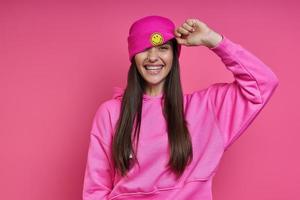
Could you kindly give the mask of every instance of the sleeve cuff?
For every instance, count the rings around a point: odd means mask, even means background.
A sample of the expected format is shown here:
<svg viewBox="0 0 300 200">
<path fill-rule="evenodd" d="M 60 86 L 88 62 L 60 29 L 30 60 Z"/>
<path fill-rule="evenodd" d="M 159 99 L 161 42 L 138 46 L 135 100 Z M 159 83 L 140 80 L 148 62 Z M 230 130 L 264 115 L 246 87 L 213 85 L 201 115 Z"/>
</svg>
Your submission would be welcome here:
<svg viewBox="0 0 300 200">
<path fill-rule="evenodd" d="M 210 48 L 208 49 L 215 50 L 213 49 L 218 49 L 219 48 L 223 46 L 221 45 L 225 45 L 223 43 L 227 41 L 223 41 L 227 39 L 223 34 L 221 34 L 222 38 L 222 39 L 217 45 L 217 46 Z"/>
<path fill-rule="evenodd" d="M 212 51 L 220 57 L 223 58 L 230 56 L 234 54 L 242 48 L 239 44 L 232 41 L 228 38 L 226 36 L 222 35 L 222 39 L 223 38 L 215 47 L 209 49 Z"/>
</svg>

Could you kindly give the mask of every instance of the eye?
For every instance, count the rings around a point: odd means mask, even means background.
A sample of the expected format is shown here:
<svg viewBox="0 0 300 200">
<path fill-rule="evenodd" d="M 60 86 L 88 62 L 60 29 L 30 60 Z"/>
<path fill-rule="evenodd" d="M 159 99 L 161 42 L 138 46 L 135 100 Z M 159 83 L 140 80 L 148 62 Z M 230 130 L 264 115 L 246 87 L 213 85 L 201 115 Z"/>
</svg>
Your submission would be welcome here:
<svg viewBox="0 0 300 200">
<path fill-rule="evenodd" d="M 167 46 L 161 46 L 160 49 L 169 49 L 169 47 Z"/>
</svg>

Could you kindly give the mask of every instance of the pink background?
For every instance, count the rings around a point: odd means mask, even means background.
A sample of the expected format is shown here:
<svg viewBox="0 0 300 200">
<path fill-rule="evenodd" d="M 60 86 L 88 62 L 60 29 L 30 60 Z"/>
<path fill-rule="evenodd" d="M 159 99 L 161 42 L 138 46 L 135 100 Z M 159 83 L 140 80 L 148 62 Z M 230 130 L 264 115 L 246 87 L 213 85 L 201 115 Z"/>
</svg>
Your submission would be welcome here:
<svg viewBox="0 0 300 200">
<path fill-rule="evenodd" d="M 279 78 L 279 86 L 270 101 L 253 123 L 225 154 L 213 183 L 213 195 L 215 200 L 287 200 L 299 198 L 300 177 L 299 142 L 300 136 L 299 107 L 300 97 L 299 93 L 300 73 L 299 51 L 300 31 L 300 5 L 296 0 L 268 1 L 154 1 L 82 1 L 22 2 L 0 1 L 0 148 L 0 199 L 19 200 L 81 200 L 82 186 L 92 119 L 98 106 L 104 101 L 111 98 L 113 86 L 125 86 L 129 64 L 126 39 L 131 22 L 143 16 L 153 14 L 163 15 L 172 19 L 178 27 L 188 18 L 197 18 L 208 24 L 212 28 L 252 52 L 269 66 Z M 180 59 L 183 89 L 185 93 L 204 88 L 215 82 L 227 82 L 233 80 L 232 74 L 226 70 L 219 58 L 205 47 L 183 47 Z"/>
</svg>

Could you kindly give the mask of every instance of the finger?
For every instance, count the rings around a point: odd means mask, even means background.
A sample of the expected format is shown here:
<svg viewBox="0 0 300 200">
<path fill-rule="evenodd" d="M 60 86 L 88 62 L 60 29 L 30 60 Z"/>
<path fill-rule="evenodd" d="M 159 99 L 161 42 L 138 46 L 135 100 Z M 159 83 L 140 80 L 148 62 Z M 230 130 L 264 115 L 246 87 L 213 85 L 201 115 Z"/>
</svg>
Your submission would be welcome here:
<svg viewBox="0 0 300 200">
<path fill-rule="evenodd" d="M 177 43 L 183 45 L 181 44 L 186 45 L 186 40 L 181 38 L 176 37 Z"/>
<path fill-rule="evenodd" d="M 182 26 L 187 30 L 191 32 L 193 32 L 195 29 L 187 23 L 185 22 Z"/>
<path fill-rule="evenodd" d="M 174 31 L 175 36 L 177 37 L 181 37 L 181 35 L 176 28 Z"/>
<path fill-rule="evenodd" d="M 181 27 L 178 28 L 178 32 L 184 35 L 188 35 L 190 32 L 181 26 Z"/>
<path fill-rule="evenodd" d="M 194 19 L 188 19 L 187 18 L 186 23 L 192 27 L 194 27 L 196 23 L 196 20 Z"/>
</svg>

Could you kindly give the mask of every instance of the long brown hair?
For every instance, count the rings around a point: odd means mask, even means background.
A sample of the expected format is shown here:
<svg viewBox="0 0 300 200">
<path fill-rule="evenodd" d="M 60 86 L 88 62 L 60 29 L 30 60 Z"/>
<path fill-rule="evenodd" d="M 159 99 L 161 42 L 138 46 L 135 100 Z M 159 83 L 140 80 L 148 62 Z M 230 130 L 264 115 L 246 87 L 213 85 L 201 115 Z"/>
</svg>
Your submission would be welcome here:
<svg viewBox="0 0 300 200">
<path fill-rule="evenodd" d="M 192 161 L 193 157 L 192 144 L 184 114 L 183 99 L 183 95 L 180 78 L 180 67 L 178 57 L 177 42 L 174 37 L 170 42 L 173 48 L 173 60 L 171 69 L 165 80 L 163 91 L 164 104 L 163 105 L 163 112 L 167 125 L 170 156 L 168 166 L 178 177 L 182 175 L 187 165 Z M 127 173 L 134 163 L 137 161 L 136 154 L 133 150 L 132 141 L 135 141 L 136 148 L 137 150 L 140 129 L 142 108 L 143 98 L 143 94 L 145 90 L 146 83 L 138 71 L 133 57 L 131 61 L 131 65 L 128 73 L 127 82 L 127 86 L 124 92 L 121 105 L 121 112 L 117 122 L 116 131 L 114 135 L 112 149 L 112 154 L 115 167 L 121 174 L 122 176 L 127 175 Z M 131 135 L 134 126 L 134 136 Z M 132 155 L 132 159 L 130 159 L 130 154 Z"/>
</svg>

